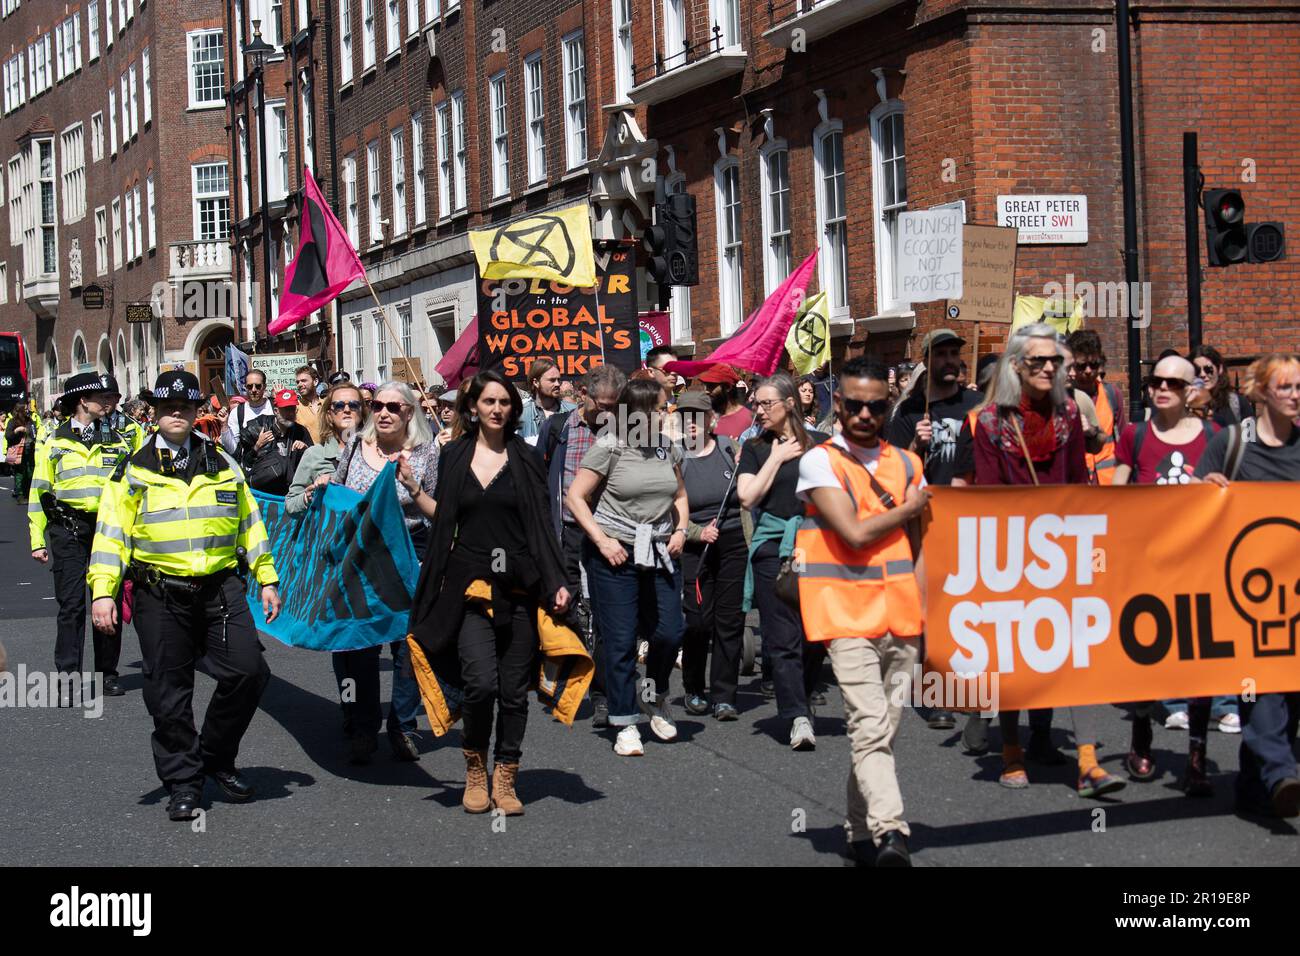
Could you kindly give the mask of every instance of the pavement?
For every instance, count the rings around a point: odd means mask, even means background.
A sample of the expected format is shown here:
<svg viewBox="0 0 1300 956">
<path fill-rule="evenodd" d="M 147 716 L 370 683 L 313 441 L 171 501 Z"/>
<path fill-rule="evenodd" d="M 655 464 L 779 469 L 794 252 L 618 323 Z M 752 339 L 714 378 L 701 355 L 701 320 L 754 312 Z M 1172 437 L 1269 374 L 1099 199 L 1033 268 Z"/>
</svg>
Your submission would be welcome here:
<svg viewBox="0 0 1300 956">
<path fill-rule="evenodd" d="M 458 730 L 439 740 L 424 731 L 419 763 L 393 761 L 385 743 L 368 768 L 348 765 L 332 669 L 322 653 L 293 649 L 264 636 L 272 679 L 240 752 L 241 766 L 260 794 L 248 804 L 231 804 L 210 784 L 201 826 L 168 822 L 150 751 L 151 721 L 142 702 L 139 643 L 128 626 L 120 669 L 127 696 L 105 700 L 101 717 L 47 707 L 0 707 L 0 860 L 9 865 L 122 866 L 151 865 L 545 864 L 845 866 L 842 824 L 849 753 L 840 698 L 833 685 L 816 722 L 817 750 L 795 754 L 786 745 L 788 730 L 758 691 L 758 676 L 742 677 L 738 721 L 726 724 L 688 716 L 678 707 L 679 740 L 667 745 L 646 736 L 644 758 L 620 758 L 612 753 L 612 733 L 592 731 L 586 707 L 572 729 L 551 721 L 538 706 L 531 710 L 518 787 L 528 811 L 516 819 L 466 815 L 459 806 L 464 777 Z M 1032 787 L 1012 792 L 997 786 L 999 757 L 964 755 L 958 731 L 934 731 L 911 710 L 904 715 L 895 750 L 916 865 L 1207 866 L 1293 866 L 1300 857 L 1297 823 L 1234 816 L 1231 789 L 1240 737 L 1213 732 L 1208 745 L 1216 795 L 1208 800 L 1189 800 L 1175 786 L 1183 768 L 1186 733 L 1156 729 L 1157 781 L 1130 785 L 1111 799 L 1081 800 L 1073 792 L 1075 766 L 1029 768 Z M 30 561 L 24 514 L 0 479 L 0 550 L 6 570 L 0 581 L 0 641 L 7 646 L 10 669 L 51 670 L 56 615 L 49 568 Z M 1120 775 L 1129 732 L 1125 711 L 1106 706 L 1101 723 L 1101 765 Z M 205 710 L 214 683 L 201 675 L 195 694 L 196 714 Z M 1058 713 L 1055 743 L 1069 749 L 1068 717 Z M 382 681 L 387 701 L 391 661 L 385 655 Z"/>
</svg>

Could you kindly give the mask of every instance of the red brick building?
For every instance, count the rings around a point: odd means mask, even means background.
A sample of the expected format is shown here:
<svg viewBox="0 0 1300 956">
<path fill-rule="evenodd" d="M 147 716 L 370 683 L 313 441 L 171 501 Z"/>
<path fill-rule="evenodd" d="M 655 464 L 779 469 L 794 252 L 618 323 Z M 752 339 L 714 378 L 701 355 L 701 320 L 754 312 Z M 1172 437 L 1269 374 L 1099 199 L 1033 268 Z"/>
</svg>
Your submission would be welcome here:
<svg viewBox="0 0 1300 956">
<path fill-rule="evenodd" d="M 182 282 L 228 277 L 228 258 L 203 237 L 216 237 L 223 221 L 220 172 L 227 160 L 219 54 L 213 67 L 205 47 L 189 47 L 191 38 L 215 29 L 215 46 L 221 46 L 221 0 L 81 0 L 69 3 L 4 0 L 0 7 L 0 77 L 3 81 L 0 144 L 4 214 L 0 214 L 0 328 L 21 332 L 32 359 L 31 391 L 45 407 L 70 373 L 91 370 L 112 371 L 129 393 L 151 384 L 161 364 L 200 363 L 207 324 L 203 318 L 173 317 Z M 142 305 L 143 323 L 126 323 L 127 305 Z M 195 195 L 196 171 L 203 171 L 204 197 Z"/>
<path fill-rule="evenodd" d="M 1099 0 L 772 0 L 611 0 L 598 17 L 600 86 L 636 105 L 646 135 L 658 143 L 661 171 L 697 197 L 701 284 L 676 298 L 674 338 L 706 352 L 733 330 L 790 268 L 819 247 L 819 280 L 834 302 L 835 332 L 892 361 L 915 352 L 920 333 L 946 321 L 942 303 L 911 306 L 892 290 L 893 226 L 897 212 L 964 202 L 966 222 L 996 224 L 997 196 L 1064 194 L 1087 198 L 1087 242 L 1019 245 L 1016 291 L 1042 295 L 1047 284 L 1124 282 L 1117 62 L 1113 3 Z M 1197 129 L 1207 186 L 1237 186 L 1246 198 L 1249 219 L 1300 223 L 1300 166 L 1289 132 L 1300 127 L 1300 11 L 1294 3 L 1134 0 L 1132 30 L 1141 279 L 1150 283 L 1151 324 L 1143 333 L 1144 357 L 1187 344 L 1180 135 Z M 1297 345 L 1300 256 L 1282 262 L 1204 270 L 1204 340 L 1235 356 Z M 1119 314 L 1088 319 L 1103 335 L 1114 378 L 1124 378 L 1126 320 Z M 1005 329 L 985 327 L 983 351 L 1000 344 Z"/>
</svg>

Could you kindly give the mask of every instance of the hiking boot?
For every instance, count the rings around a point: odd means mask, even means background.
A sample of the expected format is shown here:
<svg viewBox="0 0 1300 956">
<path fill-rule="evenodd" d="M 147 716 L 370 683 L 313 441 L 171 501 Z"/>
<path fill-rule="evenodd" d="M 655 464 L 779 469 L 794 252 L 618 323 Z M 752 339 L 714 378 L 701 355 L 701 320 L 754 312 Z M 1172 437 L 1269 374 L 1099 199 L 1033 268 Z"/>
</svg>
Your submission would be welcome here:
<svg viewBox="0 0 1300 956">
<path fill-rule="evenodd" d="M 463 750 L 466 763 L 466 784 L 462 804 L 466 812 L 477 814 L 487 812 L 491 806 L 488 787 L 488 776 L 486 766 L 487 756 L 486 751 Z"/>
<path fill-rule="evenodd" d="M 524 806 L 516 794 L 515 787 L 519 766 L 517 762 L 511 763 L 497 762 L 494 767 L 492 779 L 491 796 L 493 806 L 508 816 L 524 815 Z"/>
</svg>

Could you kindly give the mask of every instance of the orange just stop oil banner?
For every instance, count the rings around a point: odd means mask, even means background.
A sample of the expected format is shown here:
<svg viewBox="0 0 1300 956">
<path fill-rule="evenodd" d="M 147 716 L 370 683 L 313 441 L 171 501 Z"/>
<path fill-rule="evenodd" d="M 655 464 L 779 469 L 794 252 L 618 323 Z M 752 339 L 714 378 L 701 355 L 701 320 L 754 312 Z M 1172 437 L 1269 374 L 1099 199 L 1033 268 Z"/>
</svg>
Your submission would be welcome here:
<svg viewBox="0 0 1300 956">
<path fill-rule="evenodd" d="M 1239 694 L 1300 690 L 1297 631 L 1300 620 L 1300 484 L 1236 483 L 1226 490 L 1213 486 L 935 488 L 925 531 L 927 670 L 969 678 L 997 673 L 997 706 L 1004 710 Z"/>
</svg>

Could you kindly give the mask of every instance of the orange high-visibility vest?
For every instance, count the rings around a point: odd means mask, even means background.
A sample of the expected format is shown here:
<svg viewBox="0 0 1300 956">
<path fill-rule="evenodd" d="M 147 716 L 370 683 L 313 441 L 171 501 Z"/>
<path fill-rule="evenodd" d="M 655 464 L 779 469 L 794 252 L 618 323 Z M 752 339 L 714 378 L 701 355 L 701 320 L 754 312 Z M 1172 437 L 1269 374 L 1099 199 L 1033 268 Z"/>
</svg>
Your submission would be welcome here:
<svg viewBox="0 0 1300 956">
<path fill-rule="evenodd" d="M 1118 439 L 1117 426 L 1118 416 L 1111 402 L 1110 394 L 1104 382 L 1098 385 L 1098 393 L 1094 402 L 1098 417 L 1100 431 L 1104 437 L 1103 449 L 1095 455 L 1086 454 L 1085 459 L 1089 471 L 1095 474 L 1099 485 L 1111 485 L 1114 478 L 1114 469 L 1117 465 L 1116 444 Z"/>
<path fill-rule="evenodd" d="M 804 630 L 808 641 L 826 641 L 842 638 L 878 638 L 890 634 L 900 637 L 918 637 L 924 629 L 924 615 L 911 547 L 902 527 L 863 548 L 853 550 L 822 518 L 811 500 L 796 538 L 796 555 L 802 560 L 799 569 L 799 592 Z M 888 510 L 873 490 L 865 467 L 844 450 L 827 441 L 821 447 L 826 448 L 832 469 L 855 505 L 857 519 L 863 520 Z M 919 485 L 922 468 L 919 456 L 881 441 L 876 481 L 901 505 L 909 485 Z"/>
</svg>

